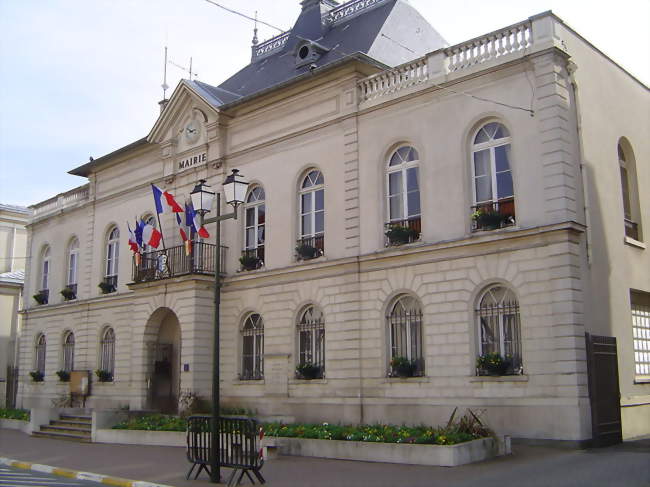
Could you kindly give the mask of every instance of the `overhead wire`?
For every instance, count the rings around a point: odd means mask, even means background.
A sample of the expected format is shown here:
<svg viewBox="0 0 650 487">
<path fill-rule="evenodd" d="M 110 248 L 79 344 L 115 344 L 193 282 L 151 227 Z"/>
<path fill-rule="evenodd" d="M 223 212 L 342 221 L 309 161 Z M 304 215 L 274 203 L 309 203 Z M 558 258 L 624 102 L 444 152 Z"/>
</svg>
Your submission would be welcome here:
<svg viewBox="0 0 650 487">
<path fill-rule="evenodd" d="M 277 27 L 271 24 L 255 18 L 249 16 L 243 13 L 230 8 L 224 6 L 220 4 L 213 0 L 205 0 L 206 2 L 218 7 L 229 12 L 240 16 L 247 19 L 267 26 L 277 30 L 280 32 L 285 32 L 285 30 Z"/>
</svg>

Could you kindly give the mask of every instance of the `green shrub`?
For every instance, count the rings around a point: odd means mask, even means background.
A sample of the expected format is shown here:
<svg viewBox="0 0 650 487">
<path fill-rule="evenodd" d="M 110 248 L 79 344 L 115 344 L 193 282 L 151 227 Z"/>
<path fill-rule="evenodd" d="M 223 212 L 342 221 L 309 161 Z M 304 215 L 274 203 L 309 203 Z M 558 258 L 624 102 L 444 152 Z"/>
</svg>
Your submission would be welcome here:
<svg viewBox="0 0 650 487">
<path fill-rule="evenodd" d="M 23 409 L 0 408 L 0 419 L 12 419 L 26 421 L 30 421 L 30 410 Z"/>
<path fill-rule="evenodd" d="M 159 414 L 145 414 L 147 415 L 133 416 L 126 420 L 114 426 L 113 429 L 134 430 L 159 431 L 186 431 L 187 423 L 186 419 L 175 416 Z"/>
</svg>

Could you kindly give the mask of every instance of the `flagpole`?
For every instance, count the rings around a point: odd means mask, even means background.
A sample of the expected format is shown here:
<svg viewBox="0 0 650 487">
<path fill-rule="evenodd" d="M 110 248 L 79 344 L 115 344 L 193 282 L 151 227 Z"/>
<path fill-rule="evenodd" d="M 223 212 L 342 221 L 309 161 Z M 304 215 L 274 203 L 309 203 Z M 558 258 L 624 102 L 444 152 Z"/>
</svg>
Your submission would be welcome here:
<svg viewBox="0 0 650 487">
<path fill-rule="evenodd" d="M 158 221 L 161 234 L 161 238 L 163 245 L 163 250 L 166 251 L 166 245 L 164 239 L 164 234 L 160 220 L 160 216 L 159 218 L 160 213 L 156 212 L 157 214 L 157 219 Z"/>
</svg>

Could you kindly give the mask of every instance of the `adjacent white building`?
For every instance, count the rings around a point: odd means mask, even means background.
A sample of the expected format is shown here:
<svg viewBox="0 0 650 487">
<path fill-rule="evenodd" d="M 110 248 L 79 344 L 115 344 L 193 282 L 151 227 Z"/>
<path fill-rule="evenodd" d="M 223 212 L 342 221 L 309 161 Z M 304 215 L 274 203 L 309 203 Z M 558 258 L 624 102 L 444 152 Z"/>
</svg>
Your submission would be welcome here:
<svg viewBox="0 0 650 487">
<path fill-rule="evenodd" d="M 250 181 L 249 193 L 238 219 L 222 223 L 225 268 L 221 320 L 221 392 L 224 403 L 256 409 L 260 414 L 311 421 L 442 423 L 456 406 L 483 409 L 496 431 L 517 437 L 584 441 L 600 435 L 605 418 L 621 413 L 623 437 L 650 434 L 650 259 L 646 246 L 650 201 L 648 89 L 549 11 L 452 47 L 404 0 L 353 1 L 343 4 L 305 0 L 293 30 L 253 47 L 251 63 L 218 87 L 195 81 L 181 81 L 148 136 L 71 171 L 87 180 L 84 186 L 33 206 L 34 217 L 29 226 L 29 251 L 19 401 L 24 406 L 45 405 L 67 390 L 54 373 L 58 370 L 103 370 L 107 381 L 92 383 L 89 407 L 175 410 L 182 392 L 211 396 L 214 239 L 197 240 L 187 256 L 173 216 L 160 215 L 166 248 L 146 252 L 137 263 L 129 250 L 127 221 L 142 218 L 158 226 L 150 184 L 166 189 L 182 202 L 201 178 L 218 191 L 226 175 L 235 167 Z M 585 334 L 616 338 L 617 361 L 605 358 L 587 348 Z M 497 375 L 484 375 L 476 357 L 496 352 L 509 362 Z M 618 376 L 620 400 L 601 386 Z M 42 370 L 45 381 L 32 383 L 26 371 Z M 597 400 L 614 398 L 614 409 L 602 410 Z"/>
</svg>

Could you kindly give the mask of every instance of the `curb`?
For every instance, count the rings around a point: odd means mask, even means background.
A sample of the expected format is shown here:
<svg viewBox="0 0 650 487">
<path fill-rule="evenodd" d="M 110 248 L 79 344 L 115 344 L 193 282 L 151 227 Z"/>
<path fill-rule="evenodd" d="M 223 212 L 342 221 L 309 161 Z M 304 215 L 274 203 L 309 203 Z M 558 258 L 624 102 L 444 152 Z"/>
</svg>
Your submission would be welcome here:
<svg viewBox="0 0 650 487">
<path fill-rule="evenodd" d="M 26 462 L 15 460 L 4 457 L 0 457 L 0 465 L 6 465 L 11 467 L 43 473 L 47 473 L 59 476 L 73 479 L 90 481 L 118 487 L 172 487 L 172 486 L 142 481 L 137 481 L 87 472 L 83 472 Z"/>
</svg>

